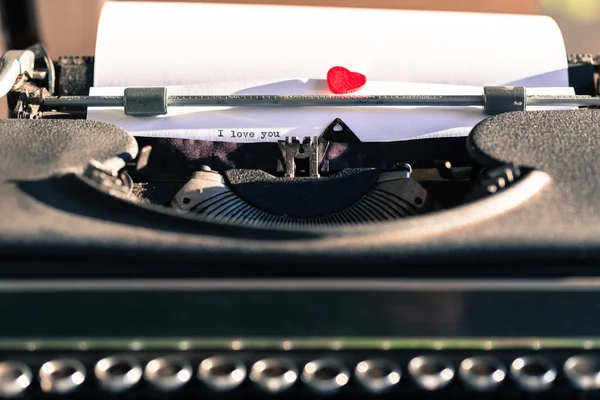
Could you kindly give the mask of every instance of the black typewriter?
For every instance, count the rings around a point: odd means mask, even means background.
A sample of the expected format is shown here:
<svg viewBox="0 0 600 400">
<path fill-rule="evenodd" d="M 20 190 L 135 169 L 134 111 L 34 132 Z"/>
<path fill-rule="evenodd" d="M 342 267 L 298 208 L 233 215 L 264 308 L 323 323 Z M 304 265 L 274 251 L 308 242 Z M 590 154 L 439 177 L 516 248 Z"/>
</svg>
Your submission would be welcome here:
<svg viewBox="0 0 600 400">
<path fill-rule="evenodd" d="M 41 44 L 5 53 L 0 69 L 0 87 L 8 102 L 9 119 L 0 120 L 0 397 L 138 398 L 199 397 L 394 398 L 398 397 L 593 398 L 600 387 L 599 265 L 600 253 L 600 121 L 596 58 L 586 55 L 569 56 L 569 79 L 577 95 L 556 100 L 581 106 L 576 110 L 524 111 L 526 101 L 545 101 L 528 97 L 523 88 L 486 87 L 480 103 L 490 115 L 467 136 L 383 143 L 361 142 L 343 120 L 337 118 L 321 136 L 284 139 L 273 143 L 231 143 L 135 137 L 117 126 L 85 119 L 87 107 L 112 101 L 134 115 L 158 113 L 179 100 L 156 88 L 133 90 L 118 99 L 89 98 L 94 72 L 93 57 L 63 57 L 53 61 Z"/>
</svg>

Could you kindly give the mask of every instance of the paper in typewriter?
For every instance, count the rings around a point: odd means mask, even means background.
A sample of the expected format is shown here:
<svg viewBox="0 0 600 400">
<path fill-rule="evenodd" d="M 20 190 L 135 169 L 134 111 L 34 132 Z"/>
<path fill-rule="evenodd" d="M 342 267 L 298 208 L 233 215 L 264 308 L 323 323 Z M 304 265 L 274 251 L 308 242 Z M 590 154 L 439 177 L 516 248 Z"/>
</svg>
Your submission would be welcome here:
<svg viewBox="0 0 600 400">
<path fill-rule="evenodd" d="M 168 86 L 168 94 L 194 94 L 217 95 L 240 94 L 329 94 L 325 78 L 329 68 L 339 65 L 366 75 L 369 83 L 355 94 L 481 94 L 483 85 L 527 85 L 529 94 L 573 94 L 568 85 L 566 53 L 561 33 L 554 21 L 548 17 L 508 15 L 280 6 L 171 3 L 107 2 L 102 12 L 97 41 L 93 95 L 122 95 L 124 86 Z M 480 108 L 394 107 L 312 107 L 276 109 L 265 107 L 169 107 L 168 115 L 145 118 L 125 116 L 122 109 L 89 109 L 88 118 L 110 122 L 123 127 L 138 136 L 146 136 L 241 141 L 277 140 L 282 137 L 318 135 L 336 118 L 340 118 L 364 141 L 390 141 L 420 137 L 466 135 L 474 125 L 485 117 Z"/>
</svg>

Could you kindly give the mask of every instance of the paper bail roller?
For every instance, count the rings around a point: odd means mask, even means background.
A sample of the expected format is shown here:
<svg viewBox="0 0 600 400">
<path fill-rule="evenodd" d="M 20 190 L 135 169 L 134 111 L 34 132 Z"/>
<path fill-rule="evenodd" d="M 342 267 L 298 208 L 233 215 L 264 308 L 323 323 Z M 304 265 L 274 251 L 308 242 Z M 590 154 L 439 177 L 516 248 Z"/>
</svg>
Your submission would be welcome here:
<svg viewBox="0 0 600 400">
<path fill-rule="evenodd" d="M 126 88 L 124 92 L 124 110 L 125 114 L 135 116 L 141 116 L 162 115 L 167 113 L 167 88 L 163 87 L 137 87 L 135 88 Z"/>
<path fill-rule="evenodd" d="M 422 107 L 457 107 L 480 106 L 486 115 L 495 115 L 507 112 L 526 110 L 527 106 L 600 106 L 600 97 L 572 95 L 527 96 L 526 87 L 494 86 L 483 87 L 483 95 L 367 95 L 345 96 L 313 95 L 167 95 L 166 87 L 126 88 L 123 96 L 47 96 L 41 102 L 46 108 L 72 106 L 95 107 L 124 107 L 124 114 L 135 116 L 163 115 L 167 113 L 167 106 L 180 107 L 188 106 L 199 107 L 275 107 L 279 108 L 290 107 Z"/>
<path fill-rule="evenodd" d="M 516 87 L 502 86 L 488 86 L 483 88 L 483 93 L 484 113 L 487 115 L 494 115 L 514 111 L 524 111 L 526 108 L 527 100 L 527 96 L 525 87 L 515 86 Z"/>
</svg>

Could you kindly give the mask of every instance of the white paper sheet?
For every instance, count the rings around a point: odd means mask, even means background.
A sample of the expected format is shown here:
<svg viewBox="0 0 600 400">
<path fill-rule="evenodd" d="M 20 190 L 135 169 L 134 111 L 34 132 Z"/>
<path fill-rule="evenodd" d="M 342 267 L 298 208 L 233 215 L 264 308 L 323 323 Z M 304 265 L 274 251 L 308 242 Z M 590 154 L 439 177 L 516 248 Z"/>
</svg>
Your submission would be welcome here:
<svg viewBox="0 0 600 400">
<path fill-rule="evenodd" d="M 469 85 L 516 85 L 544 87 L 558 87 L 568 85 L 566 53 L 562 36 L 556 23 L 550 17 L 471 13 L 423 12 L 418 11 L 214 4 L 135 2 L 109 2 L 104 5 L 99 25 L 96 52 L 94 86 L 104 87 L 113 86 L 176 85 L 215 82 L 295 78 L 324 79 L 329 68 L 338 65 L 366 74 L 368 80 Z"/>
<path fill-rule="evenodd" d="M 123 86 L 169 86 L 169 94 L 328 94 L 324 79 L 330 67 L 340 65 L 366 75 L 369 83 L 357 94 L 481 94 L 481 85 L 518 85 L 552 89 L 528 90 L 533 94 L 573 94 L 568 85 L 566 54 L 561 32 L 549 17 L 333 8 L 174 3 L 108 2 L 103 9 L 97 39 L 93 94 L 122 95 Z M 424 135 L 464 135 L 484 117 L 480 109 L 414 108 L 308 108 L 296 109 L 236 108 L 186 108 L 170 108 L 167 116 L 148 118 L 125 117 L 122 110 L 93 109 L 87 118 L 115 123 L 137 135 L 205 139 L 255 141 L 257 132 L 278 132 L 282 135 L 306 136 L 316 134 L 339 116 L 363 140 L 398 140 Z M 255 132 L 255 137 L 225 138 L 217 136 L 219 131 Z"/>
</svg>

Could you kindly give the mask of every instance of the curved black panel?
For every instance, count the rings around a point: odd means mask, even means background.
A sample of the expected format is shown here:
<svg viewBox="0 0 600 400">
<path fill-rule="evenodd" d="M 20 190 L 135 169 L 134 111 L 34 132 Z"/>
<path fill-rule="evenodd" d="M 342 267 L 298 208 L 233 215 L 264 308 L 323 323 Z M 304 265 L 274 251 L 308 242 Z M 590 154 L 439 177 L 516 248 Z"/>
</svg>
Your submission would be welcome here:
<svg viewBox="0 0 600 400">
<path fill-rule="evenodd" d="M 135 257 L 139 260 L 153 261 L 158 255 L 168 258 L 175 254 L 189 262 L 200 260 L 216 264 L 234 261 L 238 264 L 306 264 L 323 266 L 344 273 L 340 266 L 388 265 L 397 274 L 402 274 L 402 265 L 456 265 L 492 260 L 496 263 L 574 262 L 599 260 L 600 254 L 600 189 L 599 164 L 596 160 L 600 127 L 597 110 L 514 113 L 493 117 L 476 126 L 469 139 L 469 151 L 478 161 L 493 165 L 493 160 L 527 166 L 542 171 L 531 174 L 509 189 L 489 198 L 450 210 L 367 226 L 297 230 L 289 229 L 263 229 L 213 223 L 194 216 L 173 213 L 157 207 L 108 198 L 105 194 L 73 184 L 66 178 L 58 185 L 54 177 L 81 170 L 89 158 L 102 159 L 131 150 L 132 137 L 120 128 L 90 121 L 1 121 L 0 126 L 0 214 L 11 218 L 0 218 L 0 254 L 30 256 L 33 247 L 36 255 Z"/>
<path fill-rule="evenodd" d="M 341 211 L 355 203 L 369 191 L 379 176 L 379 171 L 372 169 L 354 169 L 343 171 L 329 176 L 317 178 L 308 177 L 288 178 L 278 178 L 259 170 L 227 170 L 224 175 L 231 187 L 241 198 L 267 213 L 294 218 L 305 218 L 325 216 Z"/>
</svg>

